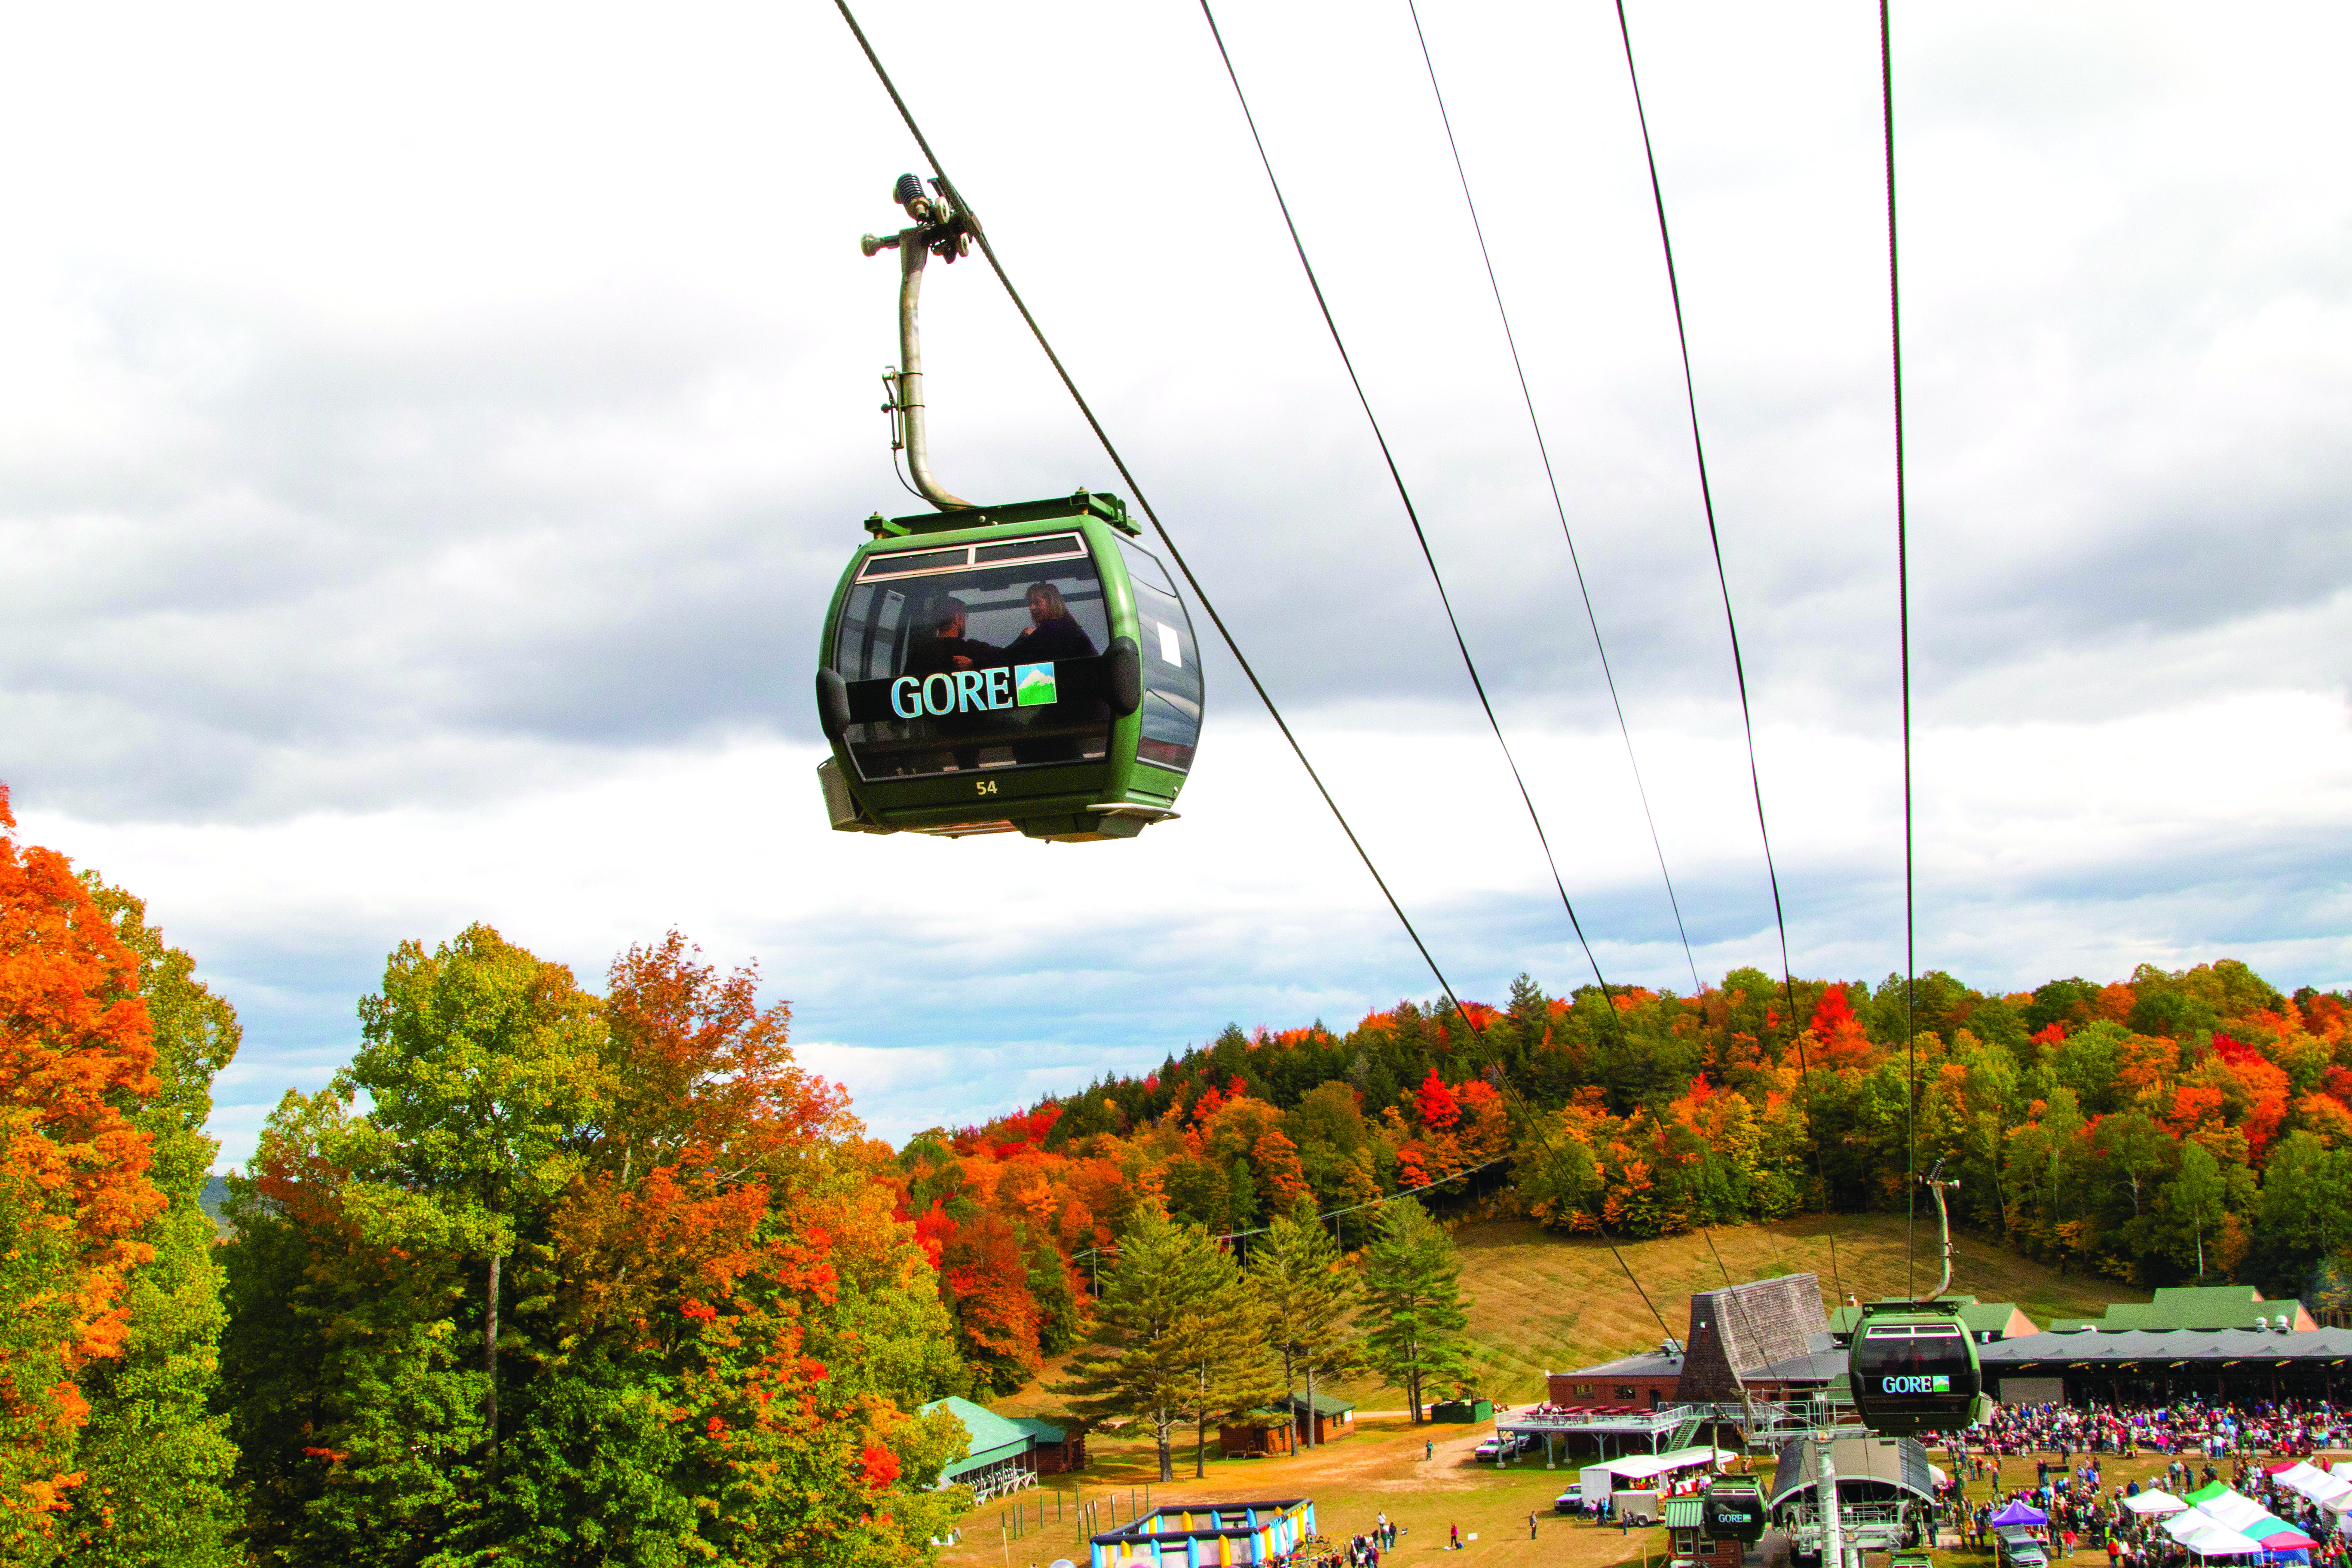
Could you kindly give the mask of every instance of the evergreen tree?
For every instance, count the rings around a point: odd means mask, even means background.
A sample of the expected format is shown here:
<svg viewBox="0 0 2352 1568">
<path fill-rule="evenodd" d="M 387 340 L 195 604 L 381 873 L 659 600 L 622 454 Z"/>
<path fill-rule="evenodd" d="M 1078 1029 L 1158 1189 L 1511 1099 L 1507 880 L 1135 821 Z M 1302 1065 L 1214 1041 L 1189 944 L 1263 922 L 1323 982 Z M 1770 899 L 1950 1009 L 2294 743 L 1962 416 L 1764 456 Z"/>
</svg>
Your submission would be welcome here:
<svg viewBox="0 0 2352 1568">
<path fill-rule="evenodd" d="M 1236 1154 L 1230 1163 L 1226 1181 L 1228 1214 L 1232 1228 L 1238 1230 L 1251 1227 L 1258 1216 L 1259 1205 L 1248 1163 L 1245 1157 Z"/>
<path fill-rule="evenodd" d="M 1196 1379 L 1191 1412 L 1196 1426 L 1195 1479 L 1205 1477 L 1205 1433 L 1209 1425 L 1264 1405 L 1280 1385 L 1277 1368 L 1266 1350 L 1267 1322 L 1262 1305 L 1247 1288 L 1230 1254 L 1213 1246 L 1210 1289 L 1201 1305 L 1182 1326 L 1181 1337 Z"/>
<path fill-rule="evenodd" d="M 1181 1421 L 1204 1405 L 1202 1366 L 1216 1347 L 1202 1340 L 1195 1325 L 1217 1313 L 1219 1292 L 1233 1296 L 1231 1262 L 1200 1226 L 1171 1222 L 1162 1210 L 1151 1206 L 1122 1240 L 1095 1310 L 1095 1340 L 1072 1358 L 1070 1377 L 1049 1391 L 1070 1397 L 1073 1410 L 1085 1418 L 1131 1417 L 1150 1427 L 1157 1444 L 1160 1481 L 1172 1481 L 1172 1432 Z"/>
<path fill-rule="evenodd" d="M 1303 1375 L 1309 1411 L 1313 1409 L 1316 1377 L 1339 1375 L 1355 1370 L 1362 1359 L 1359 1337 L 1350 1315 L 1358 1298 L 1358 1282 L 1343 1265 L 1337 1244 L 1320 1226 L 1309 1203 L 1303 1200 L 1295 1215 L 1277 1218 L 1250 1260 L 1246 1283 L 1265 1314 L 1267 1339 L 1281 1364 L 1286 1399 Z M 1310 1413 L 1307 1424 L 1308 1444 L 1314 1446 L 1315 1423 Z"/>
<path fill-rule="evenodd" d="M 1461 1265 L 1452 1238 L 1440 1229 L 1416 1200 L 1402 1199 L 1386 1205 L 1374 1237 L 1364 1252 L 1364 1310 L 1360 1319 L 1370 1366 L 1406 1393 L 1414 1424 L 1422 1422 L 1424 1390 L 1433 1379 L 1461 1373 L 1466 1365 L 1465 1315 L 1459 1283 Z"/>
</svg>

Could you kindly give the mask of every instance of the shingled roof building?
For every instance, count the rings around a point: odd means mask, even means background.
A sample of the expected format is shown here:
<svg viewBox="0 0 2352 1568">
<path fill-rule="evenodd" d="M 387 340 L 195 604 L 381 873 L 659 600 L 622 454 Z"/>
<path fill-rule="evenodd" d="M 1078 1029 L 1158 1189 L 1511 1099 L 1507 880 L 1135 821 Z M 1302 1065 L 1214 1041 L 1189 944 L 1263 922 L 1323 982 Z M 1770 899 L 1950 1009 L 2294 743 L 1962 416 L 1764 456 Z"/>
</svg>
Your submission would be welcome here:
<svg viewBox="0 0 2352 1568">
<path fill-rule="evenodd" d="M 1801 1272 L 1694 1294 L 1690 1300 L 1689 1331 L 1675 1395 L 1677 1403 L 1727 1403 L 1739 1400 L 1745 1378 L 1765 1368 L 1815 1350 L 1816 1337 L 1829 1334 L 1818 1277 Z"/>
</svg>

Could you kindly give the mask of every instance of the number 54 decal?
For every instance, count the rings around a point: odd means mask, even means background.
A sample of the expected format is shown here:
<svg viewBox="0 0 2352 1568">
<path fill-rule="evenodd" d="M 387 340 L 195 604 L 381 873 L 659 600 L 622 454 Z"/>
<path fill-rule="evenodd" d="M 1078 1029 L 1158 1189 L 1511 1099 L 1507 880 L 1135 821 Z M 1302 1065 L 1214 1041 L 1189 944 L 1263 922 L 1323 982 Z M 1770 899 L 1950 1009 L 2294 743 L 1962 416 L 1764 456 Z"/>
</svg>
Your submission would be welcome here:
<svg viewBox="0 0 2352 1568">
<path fill-rule="evenodd" d="M 976 793 L 982 796 L 993 795 L 998 793 L 998 782 L 993 780 L 976 781 Z"/>
</svg>

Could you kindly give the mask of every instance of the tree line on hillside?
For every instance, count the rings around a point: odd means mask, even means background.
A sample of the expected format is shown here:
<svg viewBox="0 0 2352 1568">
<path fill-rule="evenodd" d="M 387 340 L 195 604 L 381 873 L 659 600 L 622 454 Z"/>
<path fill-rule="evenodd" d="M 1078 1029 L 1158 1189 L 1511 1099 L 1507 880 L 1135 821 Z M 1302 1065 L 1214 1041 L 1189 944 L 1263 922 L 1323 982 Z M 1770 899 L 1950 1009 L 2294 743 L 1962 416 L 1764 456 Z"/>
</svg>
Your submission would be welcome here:
<svg viewBox="0 0 2352 1568">
<path fill-rule="evenodd" d="M 1084 1418 L 1140 1420 L 1170 1467 L 1177 1443 L 1285 1391 L 1367 1370 L 1421 1403 L 1464 1377 L 1457 1268 L 1440 1214 L 1517 1213 L 1566 1231 L 1641 1237 L 1815 1209 L 1900 1206 L 1906 1099 L 1916 1100 L 1919 1156 L 1962 1176 L 1961 1222 L 2033 1256 L 2149 1283 L 2237 1278 L 2338 1307 L 2352 1229 L 2352 1010 L 2340 994 L 2278 991 L 2235 962 L 1992 995 L 1926 975 L 1906 1043 L 1903 986 L 1732 974 L 1693 997 L 1632 988 L 1551 996 L 1523 977 L 1505 1005 L 1447 1016 L 1406 1001 L 1348 1029 L 1231 1030 L 1160 1065 L 896 1149 L 866 1136 L 841 1092 L 796 1064 L 783 1004 L 761 1005 L 752 971 L 720 973 L 674 931 L 620 954 L 596 988 L 481 925 L 436 945 L 401 943 L 360 1009 L 360 1046 L 330 1086 L 278 1103 L 215 1230 L 204 1210 L 211 1083 L 237 1048 L 237 1020 L 130 894 L 19 838 L 0 795 L 0 1563 L 231 1564 L 920 1563 L 969 1493 L 933 1486 L 969 1436 L 936 1399 L 1013 1388 L 1071 1352 L 1057 1385 Z"/>
</svg>

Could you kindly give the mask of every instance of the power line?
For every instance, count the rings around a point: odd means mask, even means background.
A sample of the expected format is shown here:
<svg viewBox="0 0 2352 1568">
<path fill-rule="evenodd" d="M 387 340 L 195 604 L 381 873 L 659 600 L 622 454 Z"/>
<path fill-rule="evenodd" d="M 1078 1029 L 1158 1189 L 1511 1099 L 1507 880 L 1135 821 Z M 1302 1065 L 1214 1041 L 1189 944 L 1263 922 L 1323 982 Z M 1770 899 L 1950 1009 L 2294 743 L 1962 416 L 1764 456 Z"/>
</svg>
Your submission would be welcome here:
<svg viewBox="0 0 2352 1568">
<path fill-rule="evenodd" d="M 1889 277 L 1895 484 L 1897 510 L 1898 632 L 1900 647 L 1904 826 L 1904 897 L 1906 944 L 1906 1296 L 1916 1296 L 1916 931 L 1914 879 L 1912 703 L 1907 567 L 1907 489 L 1906 463 L 1890 16 L 1888 0 L 1881 0 L 1879 8 Z"/>
<path fill-rule="evenodd" d="M 1740 705 L 1754 803 L 1768 873 L 1778 934 L 1790 1030 L 1800 1058 L 1801 1076 L 1807 1084 L 1808 1121 L 1812 1121 L 1810 1072 L 1796 1015 L 1783 906 L 1769 832 L 1753 732 L 1751 708 L 1704 449 L 1685 320 L 1654 143 L 1646 117 L 1623 0 L 1615 0 L 1615 8 L 1642 137 L 1670 289 L 1685 389 L 1685 398 L 1704 510 L 1724 609 Z M 1817 1173 L 1822 1181 L 1825 1220 L 1829 1211 L 1829 1192 L 1817 1127 L 1812 1129 Z M 1843 1295 L 1832 1230 L 1830 1240 L 1834 1288 Z"/>
<path fill-rule="evenodd" d="M 1408 8 L 1471 221 L 1555 510 L 1560 524 L 1649 832 L 1696 992 L 1703 990 L 1686 930 L 1613 674 L 1536 406 L 1475 199 L 1414 0 L 1408 0 Z"/>
</svg>

